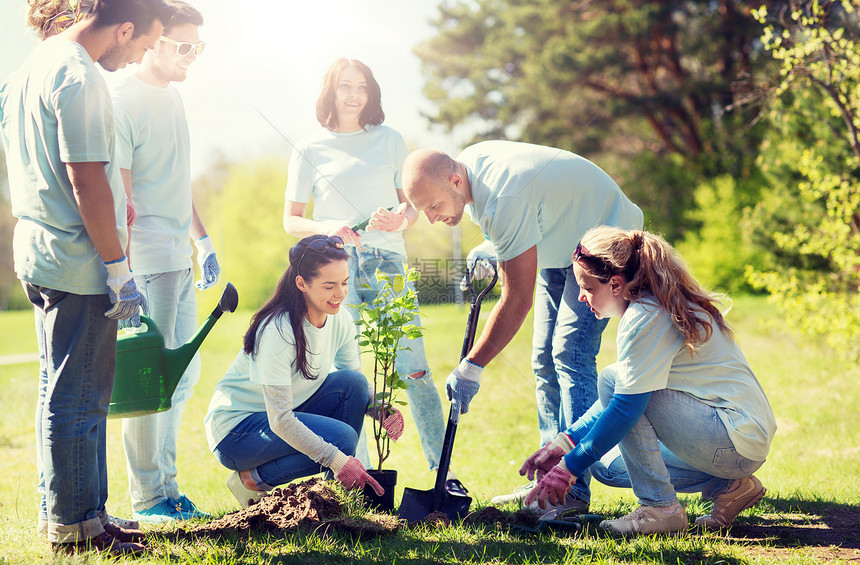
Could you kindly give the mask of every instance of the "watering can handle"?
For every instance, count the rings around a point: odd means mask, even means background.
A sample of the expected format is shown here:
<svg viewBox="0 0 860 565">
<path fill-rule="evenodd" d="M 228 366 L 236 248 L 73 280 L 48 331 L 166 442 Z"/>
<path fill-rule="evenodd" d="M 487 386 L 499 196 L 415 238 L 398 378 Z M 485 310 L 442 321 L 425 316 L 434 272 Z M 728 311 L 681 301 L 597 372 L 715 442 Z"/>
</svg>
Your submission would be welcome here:
<svg viewBox="0 0 860 565">
<path fill-rule="evenodd" d="M 221 314 L 224 312 L 235 312 L 238 305 L 238 293 L 235 287 L 232 283 L 228 282 L 227 283 L 218 304 L 211 314 L 216 319 L 220 318 Z"/>
</svg>

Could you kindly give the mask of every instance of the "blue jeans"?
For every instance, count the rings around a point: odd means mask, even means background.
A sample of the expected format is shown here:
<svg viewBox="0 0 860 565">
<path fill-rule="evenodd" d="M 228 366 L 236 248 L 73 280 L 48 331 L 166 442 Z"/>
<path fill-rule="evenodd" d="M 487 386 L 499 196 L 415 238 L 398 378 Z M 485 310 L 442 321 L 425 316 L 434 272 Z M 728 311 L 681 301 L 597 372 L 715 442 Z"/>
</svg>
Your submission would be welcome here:
<svg viewBox="0 0 860 565">
<path fill-rule="evenodd" d="M 225 467 L 238 471 L 249 470 L 260 489 L 269 490 L 299 478 L 321 473 L 327 469 L 287 443 L 271 430 L 266 412 L 250 414 L 220 442 L 214 451 L 214 455 Z M 325 441 L 334 445 L 347 455 L 353 456 L 366 411 L 368 393 L 367 380 L 361 373 L 351 370 L 343 370 L 330 373 L 317 391 L 306 401 L 293 410 L 299 420 Z"/>
<path fill-rule="evenodd" d="M 540 445 L 546 444 L 578 420 L 597 399 L 597 380 L 596 357 L 600 348 L 602 333 L 609 320 L 598 320 L 585 303 L 578 301 L 579 289 L 571 267 L 542 269 L 538 273 L 535 300 L 532 368 L 535 374 Z M 586 502 L 590 501 L 590 474 L 578 478 L 571 491 L 574 496 Z"/>
<path fill-rule="evenodd" d="M 445 419 L 438 390 L 435 385 L 426 359 L 423 338 L 402 341 L 394 367 L 409 386 L 406 392 L 411 412 L 420 436 L 423 452 L 431 470 L 438 468 L 445 431 Z M 393 252 L 377 248 L 347 246 L 350 273 L 349 288 L 344 304 L 356 321 L 360 313 L 350 305 L 370 302 L 378 295 L 375 273 L 377 269 L 387 273 L 403 275 L 405 257 Z M 370 464 L 365 436 L 363 431 L 357 447 L 356 457 L 368 468 L 376 466 Z M 417 316 L 412 323 L 420 326 L 420 320 Z M 411 375 L 424 372 L 417 379 Z"/>
<path fill-rule="evenodd" d="M 106 458 L 106 418 L 113 387 L 116 353 L 117 322 L 103 315 L 112 306 L 107 295 L 77 295 L 24 283 L 24 289 L 34 308 L 35 324 L 40 355 L 40 380 L 36 411 L 36 433 L 37 465 L 40 476 L 40 518 L 48 521 L 48 540 L 55 543 L 76 542 L 102 534 L 108 490 Z"/>
<path fill-rule="evenodd" d="M 642 506 L 668 506 L 677 502 L 676 492 L 701 492 L 704 499 L 712 500 L 727 490 L 735 480 L 750 475 L 765 462 L 750 460 L 737 453 L 718 414 L 718 409 L 704 403 L 681 391 L 665 389 L 652 392 L 645 413 L 634 427 L 618 444 L 622 461 L 611 455 L 602 459 L 590 468 L 596 478 L 605 484 L 633 489 Z M 599 383 L 600 404 L 607 406 L 614 392 L 615 380 L 615 368 L 611 364 L 601 372 Z"/>
<path fill-rule="evenodd" d="M 143 416 L 124 418 L 122 422 L 122 434 L 127 463 L 129 490 L 133 511 L 138 512 L 152 507 L 168 498 L 179 499 L 180 493 L 176 478 L 177 443 L 183 411 L 200 377 L 201 366 L 200 355 L 196 354 L 184 372 L 172 396 L 172 406 L 170 410 Z M 172 349 L 178 348 L 191 338 L 197 330 L 197 313 L 193 269 L 188 269 L 149 275 L 135 276 L 135 284 L 146 299 L 150 316 L 164 338 L 165 347 Z"/>
</svg>

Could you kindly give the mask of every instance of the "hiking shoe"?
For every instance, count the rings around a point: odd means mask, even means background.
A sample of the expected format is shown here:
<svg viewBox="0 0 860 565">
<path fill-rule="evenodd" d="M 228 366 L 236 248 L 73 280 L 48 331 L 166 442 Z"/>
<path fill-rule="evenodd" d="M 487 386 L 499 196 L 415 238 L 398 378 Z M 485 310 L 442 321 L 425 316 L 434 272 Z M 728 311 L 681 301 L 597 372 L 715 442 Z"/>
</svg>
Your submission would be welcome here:
<svg viewBox="0 0 860 565">
<path fill-rule="evenodd" d="M 139 529 L 130 529 L 122 528 L 108 521 L 104 526 L 104 531 L 117 540 L 124 543 L 133 542 L 142 542 L 145 538 L 145 533 Z"/>
<path fill-rule="evenodd" d="M 658 507 L 648 506 L 640 506 L 628 515 L 612 520 L 605 520 L 599 523 L 599 528 L 610 533 L 623 536 L 633 534 L 656 534 L 660 533 L 673 534 L 686 531 L 688 523 L 686 511 L 682 506 L 678 505 L 673 512 L 668 514 Z"/>
<path fill-rule="evenodd" d="M 200 511 L 196 506 L 185 494 L 181 494 L 179 498 L 175 500 L 179 506 L 180 512 L 190 515 L 193 518 L 210 518 L 211 514 Z"/>
<path fill-rule="evenodd" d="M 456 478 L 452 478 L 445 481 L 445 488 L 447 492 L 455 496 L 468 497 L 468 491 L 464 485 Z"/>
<path fill-rule="evenodd" d="M 177 520 L 187 520 L 197 517 L 190 513 L 183 511 L 181 505 L 177 500 L 169 497 L 159 503 L 149 508 L 137 512 L 133 512 L 133 517 L 140 522 L 153 523 L 162 523 Z"/>
<path fill-rule="evenodd" d="M 718 529 L 728 527 L 740 512 L 753 506 L 762 499 L 766 492 L 759 479 L 751 475 L 735 481 L 728 491 L 716 497 L 713 503 L 711 514 L 696 518 L 695 525 L 709 529 Z"/>
<path fill-rule="evenodd" d="M 238 472 L 234 471 L 229 477 L 227 481 L 227 485 L 231 492 L 240 504 L 242 508 L 246 508 L 252 504 L 255 503 L 266 494 L 264 491 L 255 491 L 244 486 Z"/>
<path fill-rule="evenodd" d="M 579 499 L 568 492 L 565 497 L 564 503 L 559 505 L 555 505 L 545 502 L 546 509 L 540 509 L 537 499 L 527 507 L 538 516 L 539 521 L 554 520 L 566 520 L 578 515 L 588 513 L 589 503 Z"/>
<path fill-rule="evenodd" d="M 138 521 L 125 519 L 108 515 L 108 521 L 121 528 L 127 530 L 139 530 L 140 526 Z M 36 533 L 42 535 L 47 535 L 48 525 L 48 520 L 40 518 L 37 523 Z"/>
<path fill-rule="evenodd" d="M 105 532 L 98 536 L 77 542 L 57 543 L 51 543 L 51 549 L 55 552 L 63 552 L 69 554 L 91 551 L 116 556 L 137 556 L 146 552 L 146 547 L 139 543 L 122 542 Z"/>
<path fill-rule="evenodd" d="M 536 485 L 536 481 L 531 481 L 528 483 L 517 487 L 509 494 L 498 495 L 490 499 L 491 504 L 503 504 L 511 502 L 521 502 Z"/>
</svg>

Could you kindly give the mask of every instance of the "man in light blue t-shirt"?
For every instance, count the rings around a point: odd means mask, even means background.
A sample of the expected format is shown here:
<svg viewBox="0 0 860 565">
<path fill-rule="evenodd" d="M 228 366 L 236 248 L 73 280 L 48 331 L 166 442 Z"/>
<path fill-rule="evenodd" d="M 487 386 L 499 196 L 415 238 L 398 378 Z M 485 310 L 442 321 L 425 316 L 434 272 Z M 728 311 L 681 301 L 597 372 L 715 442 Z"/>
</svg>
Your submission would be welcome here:
<svg viewBox="0 0 860 565">
<path fill-rule="evenodd" d="M 76 23 L 59 35 L 43 41 L 0 88 L 0 135 L 5 143 L 13 214 L 17 219 L 13 240 L 15 270 L 34 309 L 42 377 L 36 411 L 37 461 L 45 486 L 40 515 L 53 549 L 71 552 L 93 549 L 111 554 L 137 554 L 143 552 L 142 532 L 129 532 L 109 522 L 105 506 L 108 490 L 106 454 L 106 419 L 115 373 L 117 320 L 134 318 L 143 300 L 130 274 L 124 251 L 127 238 L 126 202 L 114 157 L 114 116 L 107 86 L 95 63 L 111 72 L 140 59 L 156 42 L 167 18 L 162 0 L 117 0 L 96 3 L 88 16 L 78 11 L 73 16 Z"/>
<path fill-rule="evenodd" d="M 188 68 L 206 45 L 199 40 L 198 27 L 203 24 L 202 14 L 182 0 L 167 0 L 173 14 L 155 48 L 146 54 L 139 68 L 116 85 L 112 93 L 116 110 L 117 158 L 127 193 L 136 210 L 136 219 L 131 229 L 129 255 L 136 283 L 147 300 L 150 316 L 164 337 L 165 347 L 176 348 L 188 341 L 198 329 L 191 240 L 195 241 L 202 278 L 196 285 L 201 291 L 216 284 L 220 270 L 216 259 L 214 247 L 192 202 L 190 164 L 190 138 L 182 99 L 171 83 L 185 80 Z M 146 522 L 162 522 L 207 516 L 179 488 L 177 480 L 177 445 L 182 414 L 202 371 L 199 353 L 192 360 L 175 389 L 170 410 L 149 415 L 123 419 L 122 431 L 128 471 L 129 490 L 134 520 Z"/>
<path fill-rule="evenodd" d="M 459 224 L 465 211 L 478 226 L 487 241 L 471 252 L 467 266 L 475 266 L 478 256 L 498 266 L 501 276 L 501 297 L 492 312 L 481 335 L 459 366 L 448 377 L 446 387 L 450 401 L 464 414 L 478 389 L 483 368 L 504 349 L 519 329 L 535 301 L 532 363 L 536 380 L 536 392 L 541 445 L 548 443 L 585 413 L 597 398 L 596 357 L 607 320 L 597 320 L 584 303 L 578 301 L 579 289 L 571 268 L 571 256 L 577 242 L 588 229 L 602 224 L 637 230 L 644 224 L 641 210 L 626 197 L 610 176 L 586 159 L 561 149 L 507 141 L 487 141 L 470 146 L 454 158 L 440 151 L 420 150 L 410 154 L 403 166 L 403 183 L 406 196 L 418 212 L 423 210 L 431 224 L 439 220 L 451 226 Z M 534 509 L 548 520 L 587 510 L 590 499 L 589 476 L 578 478 L 563 506 L 547 505 L 547 510 Z M 525 498 L 532 484 L 510 495 L 493 498 L 494 504 Z M 470 275 L 480 274 L 481 260 Z"/>
</svg>

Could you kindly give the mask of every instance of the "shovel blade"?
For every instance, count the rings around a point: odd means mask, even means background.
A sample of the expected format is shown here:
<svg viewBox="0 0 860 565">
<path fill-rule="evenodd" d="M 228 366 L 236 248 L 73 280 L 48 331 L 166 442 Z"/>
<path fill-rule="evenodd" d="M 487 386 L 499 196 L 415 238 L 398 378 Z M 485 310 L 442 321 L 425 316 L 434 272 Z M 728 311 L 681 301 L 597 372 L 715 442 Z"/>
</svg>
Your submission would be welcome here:
<svg viewBox="0 0 860 565">
<path fill-rule="evenodd" d="M 435 490 L 419 490 L 405 487 L 398 513 L 398 517 L 412 523 L 422 520 L 434 512 L 443 512 L 449 520 L 454 521 L 467 515 L 472 501 L 471 497 L 452 494 L 446 491 L 439 509 L 435 508 Z"/>
</svg>

